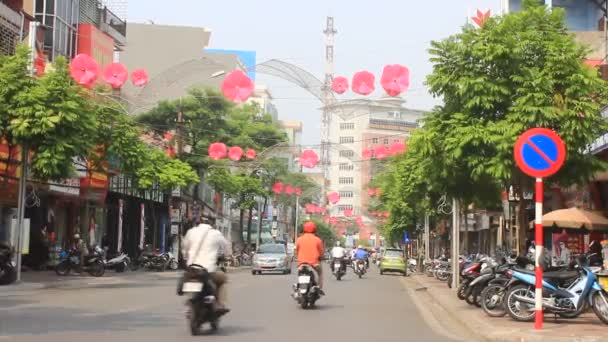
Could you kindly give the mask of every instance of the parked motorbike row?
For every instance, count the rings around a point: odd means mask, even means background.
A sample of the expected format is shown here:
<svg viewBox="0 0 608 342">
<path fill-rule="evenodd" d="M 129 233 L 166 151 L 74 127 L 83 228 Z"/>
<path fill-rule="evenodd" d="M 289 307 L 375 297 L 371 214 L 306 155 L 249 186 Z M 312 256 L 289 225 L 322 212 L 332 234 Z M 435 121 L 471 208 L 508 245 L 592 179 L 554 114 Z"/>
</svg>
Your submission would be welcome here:
<svg viewBox="0 0 608 342">
<path fill-rule="evenodd" d="M 534 321 L 536 313 L 535 306 L 535 283 L 536 279 L 533 260 L 528 257 L 501 257 L 499 261 L 484 255 L 477 255 L 473 257 L 461 257 L 459 261 L 459 269 L 460 283 L 457 293 L 458 298 L 481 308 L 491 317 L 502 317 L 508 314 L 513 320 L 527 322 Z M 560 267 L 550 267 L 547 258 L 541 257 L 543 271 L 543 311 L 557 315 L 563 318 L 576 318 L 590 308 L 603 323 L 608 324 L 608 289 L 601 287 L 596 274 L 601 268 L 588 266 L 587 256 L 582 256 L 569 265 Z M 445 273 L 449 274 L 446 280 L 451 287 L 451 273 L 448 260 L 437 260 L 427 263 L 424 273 L 442 280 Z"/>
<path fill-rule="evenodd" d="M 0 242 L 0 285 L 7 285 L 12 283 L 16 281 L 17 275 L 16 268 L 16 264 L 13 260 L 14 253 L 14 249 L 9 246 L 5 244 Z"/>
</svg>

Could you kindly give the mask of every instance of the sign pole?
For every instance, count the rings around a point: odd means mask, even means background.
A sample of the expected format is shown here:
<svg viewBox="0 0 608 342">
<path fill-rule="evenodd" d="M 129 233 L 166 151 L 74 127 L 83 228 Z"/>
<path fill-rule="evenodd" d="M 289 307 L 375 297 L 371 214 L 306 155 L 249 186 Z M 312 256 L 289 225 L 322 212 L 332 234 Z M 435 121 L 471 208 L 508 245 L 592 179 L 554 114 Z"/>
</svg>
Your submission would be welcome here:
<svg viewBox="0 0 608 342">
<path fill-rule="evenodd" d="M 543 325 L 543 307 L 542 309 L 543 299 L 542 287 L 543 271 L 541 265 L 541 258 L 543 250 L 543 240 L 544 242 L 542 217 L 543 211 L 543 179 L 539 177 L 540 178 L 536 178 L 535 189 L 535 199 L 536 203 L 535 208 L 535 268 L 536 266 L 535 275 L 536 278 L 535 283 L 535 308 L 536 312 L 535 319 L 535 329 L 541 330 Z"/>
</svg>

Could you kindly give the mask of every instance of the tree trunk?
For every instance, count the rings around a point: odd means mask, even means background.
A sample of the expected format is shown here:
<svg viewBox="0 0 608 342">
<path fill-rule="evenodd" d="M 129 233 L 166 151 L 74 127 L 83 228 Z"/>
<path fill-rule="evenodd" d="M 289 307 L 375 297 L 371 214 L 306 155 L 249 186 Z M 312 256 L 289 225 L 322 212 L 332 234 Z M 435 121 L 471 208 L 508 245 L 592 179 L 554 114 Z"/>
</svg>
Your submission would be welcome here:
<svg viewBox="0 0 608 342">
<path fill-rule="evenodd" d="M 252 205 L 249 209 L 247 227 L 247 244 L 251 249 L 251 239 L 252 223 L 253 211 L 253 207 Z"/>
<path fill-rule="evenodd" d="M 526 248 L 528 235 L 528 227 L 526 211 L 526 202 L 523 198 L 523 192 L 521 189 L 519 192 L 520 200 L 518 203 L 517 224 L 518 250 L 518 254 L 526 254 L 527 252 Z"/>
</svg>

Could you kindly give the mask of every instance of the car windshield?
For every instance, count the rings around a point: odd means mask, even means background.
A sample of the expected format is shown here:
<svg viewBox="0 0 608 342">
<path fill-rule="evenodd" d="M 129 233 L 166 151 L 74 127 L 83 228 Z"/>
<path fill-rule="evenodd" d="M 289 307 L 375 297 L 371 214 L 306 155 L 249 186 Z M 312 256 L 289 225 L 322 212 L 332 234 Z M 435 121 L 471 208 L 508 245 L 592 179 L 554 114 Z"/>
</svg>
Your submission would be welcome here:
<svg viewBox="0 0 608 342">
<path fill-rule="evenodd" d="M 282 245 L 276 244 L 273 244 L 269 245 L 261 245 L 258 251 L 259 254 L 285 254 L 285 247 Z"/>
<path fill-rule="evenodd" d="M 388 257 L 403 257 L 403 252 L 400 250 L 386 250 L 385 255 L 383 256 Z"/>
</svg>

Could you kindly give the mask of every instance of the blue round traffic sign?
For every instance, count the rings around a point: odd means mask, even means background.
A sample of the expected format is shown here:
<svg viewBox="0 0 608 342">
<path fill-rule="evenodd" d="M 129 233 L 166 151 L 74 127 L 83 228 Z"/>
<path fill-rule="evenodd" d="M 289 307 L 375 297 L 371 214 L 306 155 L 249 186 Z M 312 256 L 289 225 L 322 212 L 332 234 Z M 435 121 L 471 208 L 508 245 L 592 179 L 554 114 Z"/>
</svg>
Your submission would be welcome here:
<svg viewBox="0 0 608 342">
<path fill-rule="evenodd" d="M 525 132 L 518 138 L 514 147 L 514 155 L 516 163 L 521 170 L 527 175 L 540 178 L 550 176 L 556 173 L 562 166 L 565 160 L 566 154 L 565 144 L 558 134 L 549 129 L 543 128 L 534 128 Z"/>
</svg>

